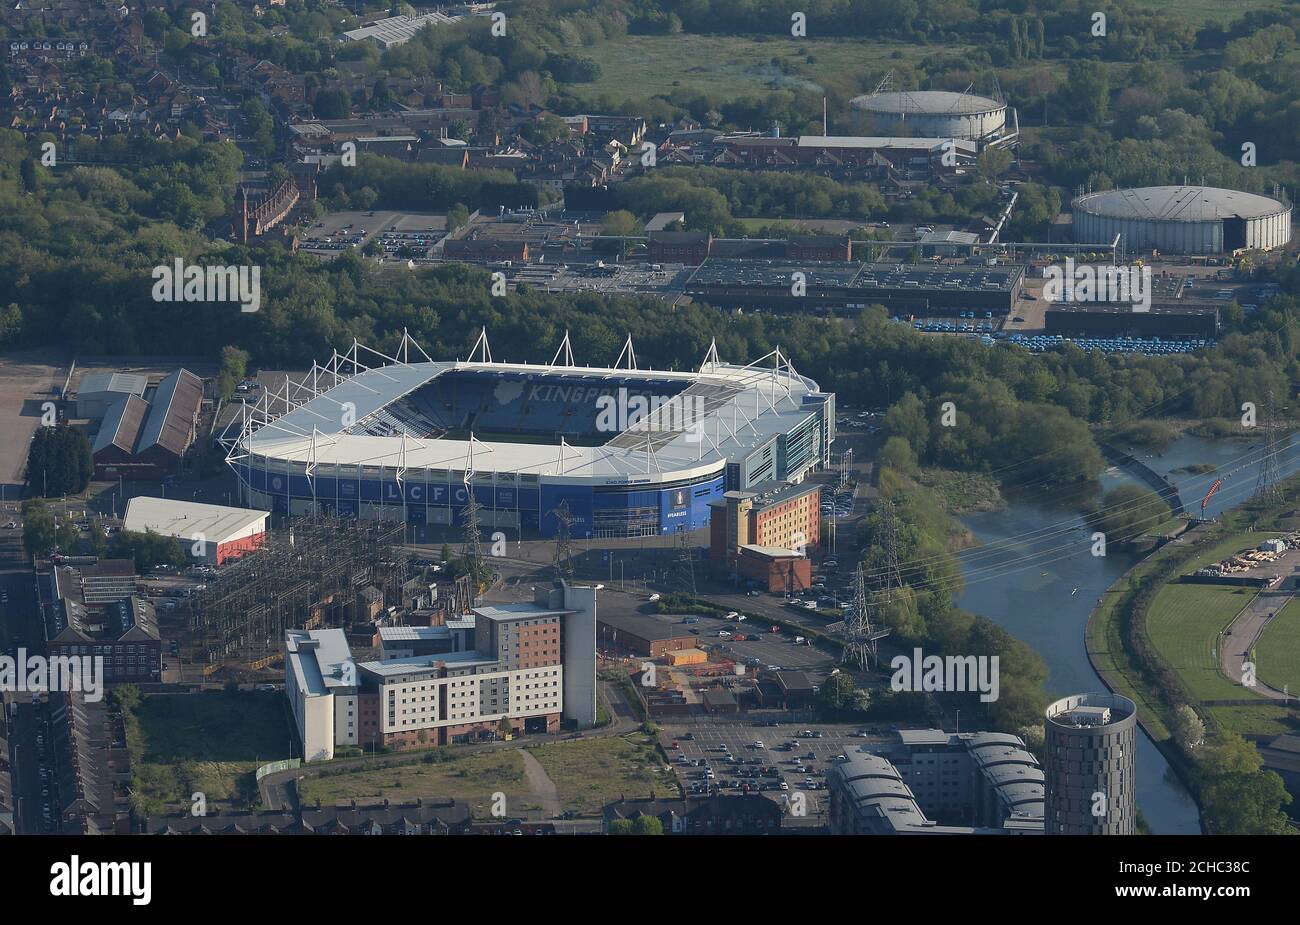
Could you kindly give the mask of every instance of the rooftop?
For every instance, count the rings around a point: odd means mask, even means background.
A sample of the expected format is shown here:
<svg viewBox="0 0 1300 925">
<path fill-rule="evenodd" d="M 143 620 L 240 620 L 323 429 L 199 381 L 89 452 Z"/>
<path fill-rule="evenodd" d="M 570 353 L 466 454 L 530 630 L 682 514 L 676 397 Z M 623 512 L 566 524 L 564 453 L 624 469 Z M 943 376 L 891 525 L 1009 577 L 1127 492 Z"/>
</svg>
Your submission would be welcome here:
<svg viewBox="0 0 1300 925">
<path fill-rule="evenodd" d="M 1074 208 L 1098 215 L 1121 218 L 1144 218 L 1165 221 L 1195 222 L 1235 217 L 1249 218 L 1276 214 L 1291 209 L 1274 198 L 1235 190 L 1198 186 L 1159 186 L 1105 191 L 1081 196 L 1074 200 Z"/>
<path fill-rule="evenodd" d="M 269 513 L 225 506 L 143 496 L 129 499 L 123 523 L 123 529 L 135 532 L 151 531 L 160 535 L 192 540 L 200 536 L 215 543 L 223 542 L 227 538 L 256 526 L 264 530 Z"/>
</svg>

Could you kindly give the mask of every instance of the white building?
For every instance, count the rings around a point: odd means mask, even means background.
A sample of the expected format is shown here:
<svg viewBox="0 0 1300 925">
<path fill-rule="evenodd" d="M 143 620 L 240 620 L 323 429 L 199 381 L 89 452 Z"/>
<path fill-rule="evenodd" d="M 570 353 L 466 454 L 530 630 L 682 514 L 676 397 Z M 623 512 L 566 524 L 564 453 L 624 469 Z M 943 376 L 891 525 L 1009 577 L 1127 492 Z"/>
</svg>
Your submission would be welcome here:
<svg viewBox="0 0 1300 925">
<path fill-rule="evenodd" d="M 342 629 L 309 630 L 289 630 L 286 635 L 286 691 L 302 745 L 304 761 L 333 759 L 335 747 L 358 744 L 359 725 L 357 671 Z"/>
<path fill-rule="evenodd" d="M 286 639 L 286 688 L 303 742 L 305 760 L 327 760 L 342 745 L 378 746 L 398 750 L 477 741 L 495 736 L 506 721 L 514 731 L 554 734 L 565 720 L 581 728 L 596 723 L 595 660 L 596 589 L 566 586 L 539 590 L 533 603 L 487 604 L 444 627 L 382 629 L 381 660 L 354 663 L 342 630 L 290 631 Z"/>
<path fill-rule="evenodd" d="M 189 556 L 197 560 L 212 565 L 218 565 L 260 547 L 265 539 L 268 512 L 170 499 L 141 496 L 129 499 L 122 529 L 134 532 L 150 532 L 178 539 Z"/>
</svg>

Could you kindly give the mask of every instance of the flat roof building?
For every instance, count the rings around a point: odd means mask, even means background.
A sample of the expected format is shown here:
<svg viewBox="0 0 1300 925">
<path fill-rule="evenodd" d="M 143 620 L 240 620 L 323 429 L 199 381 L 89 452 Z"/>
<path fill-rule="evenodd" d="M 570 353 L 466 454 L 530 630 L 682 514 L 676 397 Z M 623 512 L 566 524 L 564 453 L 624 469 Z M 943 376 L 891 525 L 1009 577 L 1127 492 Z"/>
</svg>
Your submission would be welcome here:
<svg viewBox="0 0 1300 925">
<path fill-rule="evenodd" d="M 178 500 L 139 496 L 128 501 L 123 523 L 123 530 L 142 533 L 149 532 L 178 539 L 190 556 L 213 565 L 220 565 L 231 559 L 259 548 L 265 540 L 268 512 Z"/>
<path fill-rule="evenodd" d="M 881 747 L 864 746 L 846 753 L 847 760 L 834 764 L 827 775 L 830 792 L 829 825 L 831 834 L 1042 834 L 1044 830 L 1044 778 L 1037 761 L 1017 736 L 998 733 L 950 733 L 940 730 L 901 730 L 895 743 Z"/>
<path fill-rule="evenodd" d="M 381 633 L 381 661 L 354 662 L 342 630 L 289 631 L 286 636 L 286 688 L 303 741 L 305 760 L 326 760 L 342 745 L 379 746 L 399 750 L 484 740 L 495 737 L 503 724 L 528 733 L 557 732 L 564 718 L 583 728 L 595 723 L 595 588 L 568 586 L 540 590 L 532 603 L 488 604 L 473 609 L 473 624 L 449 630 L 449 645 L 472 643 L 471 648 L 407 655 L 400 648 L 440 647 L 443 634 L 425 631 Z"/>
<path fill-rule="evenodd" d="M 663 618 L 637 614 L 605 615 L 599 620 L 597 630 L 599 648 L 605 652 L 622 653 L 659 659 L 671 652 L 688 650 L 698 646 L 699 638 L 679 622 L 682 618 L 677 615 Z"/>
</svg>

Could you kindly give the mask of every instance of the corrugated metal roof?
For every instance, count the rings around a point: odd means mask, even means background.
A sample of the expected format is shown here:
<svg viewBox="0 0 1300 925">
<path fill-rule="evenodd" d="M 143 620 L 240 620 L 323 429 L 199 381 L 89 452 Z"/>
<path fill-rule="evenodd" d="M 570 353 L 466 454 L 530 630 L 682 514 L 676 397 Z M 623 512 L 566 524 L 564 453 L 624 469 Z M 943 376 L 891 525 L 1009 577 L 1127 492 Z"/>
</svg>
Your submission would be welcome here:
<svg viewBox="0 0 1300 925">
<path fill-rule="evenodd" d="M 201 406 L 203 391 L 202 380 L 185 369 L 178 369 L 163 380 L 156 391 L 140 440 L 138 453 L 158 444 L 177 456 L 182 455 L 189 444 L 194 420 Z"/>
<path fill-rule="evenodd" d="M 150 407 L 148 403 L 134 394 L 130 394 L 112 404 L 104 417 L 92 448 L 92 453 L 96 454 L 112 445 L 127 453 L 131 453 L 139 436 L 142 424 Z"/>
</svg>

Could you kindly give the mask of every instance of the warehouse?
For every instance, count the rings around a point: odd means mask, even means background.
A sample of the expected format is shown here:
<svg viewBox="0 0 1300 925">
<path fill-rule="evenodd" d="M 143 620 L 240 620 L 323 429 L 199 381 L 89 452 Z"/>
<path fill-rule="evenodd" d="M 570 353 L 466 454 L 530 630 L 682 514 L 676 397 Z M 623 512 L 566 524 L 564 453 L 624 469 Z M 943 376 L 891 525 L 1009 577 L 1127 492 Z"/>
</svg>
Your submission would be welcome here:
<svg viewBox="0 0 1300 925">
<path fill-rule="evenodd" d="M 114 372 L 112 373 L 95 373 L 84 376 L 79 383 L 76 398 L 76 416 L 81 419 L 97 420 L 104 418 L 111 406 L 128 396 L 143 398 L 147 385 L 147 377 L 142 375 Z"/>
<path fill-rule="evenodd" d="M 688 627 L 681 623 L 669 622 L 682 619 L 676 616 L 661 618 L 636 614 L 606 615 L 599 617 L 597 624 L 597 647 L 602 651 L 654 658 L 664 657 L 667 653 L 695 648 L 698 644 L 698 637 L 690 633 Z"/>
<path fill-rule="evenodd" d="M 717 307 L 815 312 L 856 311 L 876 303 L 895 314 L 950 315 L 959 310 L 974 310 L 1008 314 L 1017 298 L 1023 278 L 1022 265 L 955 265 L 861 264 L 830 262 L 775 260 L 731 260 L 709 258 L 695 271 L 685 285 L 686 295 Z"/>
<path fill-rule="evenodd" d="M 133 393 L 126 394 L 108 407 L 92 445 L 96 479 L 158 479 L 178 473 L 183 456 L 195 440 L 203 395 L 203 381 L 187 370 L 179 369 L 164 378 L 156 388 L 150 400 L 146 401 Z"/>
<path fill-rule="evenodd" d="M 1149 312 L 1135 312 L 1129 305 L 1067 303 L 1053 303 L 1045 313 L 1045 329 L 1047 333 L 1068 336 L 1108 336 L 1170 339 L 1189 338 L 1211 341 L 1218 337 L 1219 311 L 1214 307 L 1153 306 Z"/>
<path fill-rule="evenodd" d="M 122 529 L 133 532 L 149 532 L 178 539 L 191 557 L 210 565 L 219 565 L 260 547 L 266 538 L 267 512 L 169 499 L 140 496 L 129 499 Z"/>
<path fill-rule="evenodd" d="M 1284 246 L 1291 240 L 1291 206 L 1274 198 L 1227 189 L 1198 186 L 1161 186 L 1107 191 L 1084 195 L 1073 200 L 1073 236 L 1076 244 L 1110 244 L 1120 235 L 1122 246 L 1131 252 L 1155 250 L 1164 253 L 1189 254 L 1230 254 L 1246 249 L 1269 250 Z"/>
</svg>

